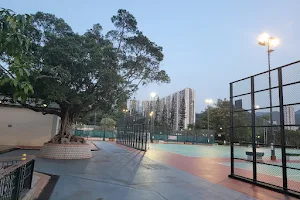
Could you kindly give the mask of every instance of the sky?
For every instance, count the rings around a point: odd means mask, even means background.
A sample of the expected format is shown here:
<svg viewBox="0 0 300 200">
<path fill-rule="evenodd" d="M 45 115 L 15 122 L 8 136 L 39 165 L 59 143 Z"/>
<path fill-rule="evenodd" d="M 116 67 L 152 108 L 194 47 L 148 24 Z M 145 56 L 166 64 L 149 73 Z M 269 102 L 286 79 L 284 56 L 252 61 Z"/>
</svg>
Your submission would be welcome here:
<svg viewBox="0 0 300 200">
<path fill-rule="evenodd" d="M 298 47 L 300 47 L 300 39 L 296 36 L 300 34 L 300 23 L 299 0 L 253 0 L 249 1 L 231 0 L 213 0 L 209 1 L 197 0 L 180 1 L 176 0 L 115 0 L 111 1 L 91 0 L 28 0 L 24 1 L 18 0 L 2 0 L 0 7 L 12 9 L 17 13 L 34 13 L 38 11 L 51 13 L 63 19 L 72 27 L 75 32 L 83 33 L 97 23 L 102 24 L 105 33 L 113 28 L 110 18 L 117 13 L 118 9 L 126 9 L 136 17 L 139 29 L 148 37 L 157 44 L 163 47 L 164 59 L 160 67 L 168 72 L 172 82 L 168 84 L 152 84 L 141 88 L 135 95 L 136 99 L 145 100 L 150 99 L 150 92 L 156 92 L 160 98 L 188 87 L 194 89 L 196 94 L 196 113 L 205 109 L 205 99 L 209 98 L 215 100 L 229 98 L 229 83 L 233 81 L 259 73 L 267 70 L 267 53 L 265 48 L 257 44 L 258 35 L 265 32 L 280 39 L 280 44 L 271 55 L 271 68 L 275 68 L 300 59 Z"/>
</svg>

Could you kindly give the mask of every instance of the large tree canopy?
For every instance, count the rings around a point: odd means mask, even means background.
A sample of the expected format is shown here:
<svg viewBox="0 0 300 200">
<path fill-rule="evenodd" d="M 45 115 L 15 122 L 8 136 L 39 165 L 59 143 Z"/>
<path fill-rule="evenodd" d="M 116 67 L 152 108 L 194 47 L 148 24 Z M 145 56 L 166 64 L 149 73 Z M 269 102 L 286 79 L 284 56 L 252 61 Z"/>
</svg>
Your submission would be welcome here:
<svg viewBox="0 0 300 200">
<path fill-rule="evenodd" d="M 22 105 L 35 111 L 42 112 L 45 114 L 54 114 L 60 116 L 62 121 L 60 131 L 58 135 L 52 139 L 52 142 L 62 142 L 77 141 L 75 136 L 71 134 L 71 125 L 76 118 L 82 118 L 92 112 L 99 112 L 106 113 L 123 104 L 128 99 L 131 94 L 137 90 L 140 84 L 146 84 L 152 82 L 169 82 L 169 78 L 164 70 L 160 70 L 160 63 L 163 59 L 162 48 L 151 41 L 138 30 L 136 20 L 130 13 L 125 10 L 119 10 L 117 15 L 112 17 L 112 21 L 115 26 L 115 30 L 110 31 L 106 34 L 103 34 L 102 28 L 98 23 L 83 34 L 75 33 L 67 23 L 62 19 L 57 18 L 53 15 L 39 12 L 32 16 L 32 26 L 26 30 L 26 34 L 31 40 L 30 53 L 26 57 L 32 64 L 29 70 L 29 79 L 35 92 L 25 101 L 17 101 Z M 11 89 L 7 84 L 6 87 L 1 87 L 0 92 L 10 99 L 13 94 Z"/>
</svg>

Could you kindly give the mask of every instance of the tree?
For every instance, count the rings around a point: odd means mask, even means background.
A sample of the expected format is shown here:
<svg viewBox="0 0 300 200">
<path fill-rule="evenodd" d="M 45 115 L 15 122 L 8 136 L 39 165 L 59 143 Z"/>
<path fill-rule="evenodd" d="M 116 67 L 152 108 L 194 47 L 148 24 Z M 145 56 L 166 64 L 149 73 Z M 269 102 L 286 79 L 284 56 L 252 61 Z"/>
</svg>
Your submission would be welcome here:
<svg viewBox="0 0 300 200">
<path fill-rule="evenodd" d="M 30 64 L 26 58 L 30 44 L 30 40 L 26 35 L 26 30 L 30 24 L 31 20 L 29 15 L 16 15 L 13 11 L 1 8 L 0 11 L 0 86 L 5 88 L 6 92 L 11 94 L 14 100 L 21 97 L 23 101 L 26 99 L 27 95 L 32 93 L 33 89 L 29 82 L 28 78 L 29 74 L 28 68 L 30 67 Z"/>
<path fill-rule="evenodd" d="M 154 114 L 155 114 L 154 122 L 157 126 L 158 125 L 160 120 L 159 120 L 161 116 L 159 115 L 161 115 L 160 111 L 161 113 L 160 108 L 160 101 L 159 96 L 156 101 Z"/>
<path fill-rule="evenodd" d="M 120 9 L 117 15 L 112 17 L 111 21 L 115 26 L 115 30 L 110 31 L 107 33 L 107 37 L 112 39 L 112 40 L 116 46 L 121 70 L 121 76 L 125 81 L 126 86 L 135 91 L 140 84 L 144 85 L 151 82 L 169 82 L 170 79 L 164 70 L 160 70 L 160 63 L 163 59 L 162 47 L 157 45 L 151 41 L 140 31 L 138 29 L 136 20 L 133 15 L 124 9 Z M 133 82 L 137 82 L 137 84 L 132 84 Z"/>
<path fill-rule="evenodd" d="M 30 69 L 30 74 L 29 79 L 34 87 L 34 93 L 26 102 L 16 101 L 25 107 L 44 114 L 53 114 L 61 117 L 61 126 L 58 135 L 54 136 L 50 142 L 55 143 L 84 142 L 83 138 L 77 138 L 72 134 L 71 125 L 78 119 L 82 119 L 86 116 L 96 112 L 108 113 L 117 109 L 126 102 L 130 95 L 137 90 L 140 83 L 145 84 L 152 82 L 168 82 L 169 78 L 165 72 L 159 69 L 159 65 L 163 58 L 162 49 L 139 32 L 137 35 L 136 21 L 133 16 L 126 11 L 120 10 L 117 16 L 112 16 L 112 21 L 117 29 L 112 32 L 119 36 L 117 40 L 112 40 L 102 34 L 102 28 L 98 23 L 82 35 L 73 32 L 70 26 L 62 19 L 57 18 L 53 15 L 39 12 L 32 16 L 33 22 L 33 27 L 28 34 L 35 45 L 29 50 L 34 53 L 29 57 L 35 64 Z M 11 97 L 11 95 L 0 88 L 0 92 L 6 94 L 6 96 Z M 124 22 L 126 25 L 119 25 Z"/>
<path fill-rule="evenodd" d="M 168 126 L 168 116 L 166 103 L 165 105 L 164 103 L 162 112 L 161 121 L 163 126 Z"/>
<path fill-rule="evenodd" d="M 179 125 L 179 130 L 181 130 L 185 128 L 184 125 L 184 121 L 186 117 L 186 112 L 185 99 L 183 96 L 180 102 L 179 117 L 180 117 L 179 120 L 178 127 Z"/>
<path fill-rule="evenodd" d="M 224 133 L 225 135 L 226 140 L 229 140 L 229 136 L 230 114 L 230 103 L 227 99 L 222 100 L 218 99 L 214 106 L 211 106 L 205 110 L 206 111 L 200 113 L 200 124 L 196 124 L 195 128 L 206 129 L 208 128 L 207 117 L 207 113 L 209 108 L 210 124 L 210 129 L 215 130 L 217 134 L 218 133 Z M 249 141 L 251 138 L 251 132 L 249 128 L 242 126 L 249 126 L 249 117 L 250 117 L 248 112 L 243 110 L 241 110 L 237 112 L 234 112 L 234 125 L 240 127 L 235 129 L 235 136 L 234 140 L 241 141 Z"/>
<path fill-rule="evenodd" d="M 174 130 L 175 126 L 174 128 L 175 123 L 176 107 L 175 97 L 173 94 L 172 100 L 170 114 L 169 123 L 171 130 Z"/>
<path fill-rule="evenodd" d="M 189 124 L 187 125 L 188 129 L 192 130 L 195 129 L 195 124 Z"/>
<path fill-rule="evenodd" d="M 103 130 L 111 130 L 111 131 L 115 129 L 116 123 L 116 121 L 110 118 L 106 117 L 104 118 L 102 118 L 100 124 L 100 129 Z"/>
</svg>

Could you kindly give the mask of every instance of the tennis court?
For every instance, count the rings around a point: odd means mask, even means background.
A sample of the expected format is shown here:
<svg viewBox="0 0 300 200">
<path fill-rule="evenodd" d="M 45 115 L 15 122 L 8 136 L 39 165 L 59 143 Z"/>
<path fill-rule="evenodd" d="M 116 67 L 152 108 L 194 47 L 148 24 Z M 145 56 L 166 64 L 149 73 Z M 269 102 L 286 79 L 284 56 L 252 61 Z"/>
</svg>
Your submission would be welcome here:
<svg viewBox="0 0 300 200">
<path fill-rule="evenodd" d="M 164 151 L 181 155 L 189 157 L 208 158 L 215 160 L 217 164 L 225 165 L 230 167 L 230 146 L 219 145 L 219 146 L 194 145 L 172 144 L 151 144 L 151 148 L 160 151 Z M 268 179 L 271 176 L 275 178 L 273 182 L 276 185 L 282 182 L 275 179 L 283 177 L 279 167 L 282 165 L 281 158 L 281 151 L 280 147 L 275 150 L 277 158 L 276 162 L 270 160 L 271 154 L 270 148 L 258 148 L 256 152 L 263 152 L 264 154 L 262 163 L 267 163 L 265 164 L 259 164 L 258 169 L 259 177 L 264 178 L 264 175 L 267 175 Z M 298 187 L 300 187 L 300 157 L 295 157 L 288 161 L 287 162 L 287 167 L 293 168 L 287 170 L 287 174 L 288 180 L 293 181 L 293 186 L 299 184 Z M 244 170 L 240 173 L 244 173 L 246 169 L 249 172 L 247 176 L 252 176 L 252 162 L 246 161 L 241 160 L 240 162 L 235 161 L 235 168 Z M 236 158 L 247 159 L 245 151 L 252 151 L 252 147 L 244 147 L 236 146 L 234 151 L 235 155 L 233 156 Z M 297 149 L 287 149 L 286 152 L 289 153 L 296 153 L 300 151 Z M 279 165 L 277 167 L 273 165 Z M 221 157 L 221 162 L 219 161 Z M 266 165 L 270 163 L 271 165 Z"/>
</svg>

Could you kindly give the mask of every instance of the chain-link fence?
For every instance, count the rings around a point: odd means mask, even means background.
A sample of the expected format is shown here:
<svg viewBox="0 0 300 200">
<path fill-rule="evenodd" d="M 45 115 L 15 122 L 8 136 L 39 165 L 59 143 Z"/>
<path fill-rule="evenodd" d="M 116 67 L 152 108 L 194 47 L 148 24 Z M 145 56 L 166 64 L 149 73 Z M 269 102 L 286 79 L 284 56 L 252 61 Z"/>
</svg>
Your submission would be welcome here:
<svg viewBox="0 0 300 200">
<path fill-rule="evenodd" d="M 230 116 L 231 160 L 231 177 L 249 181 L 253 183 L 300 196 L 300 97 L 300 60 L 293 63 L 243 79 L 230 83 L 230 101 L 231 103 Z"/>
<path fill-rule="evenodd" d="M 95 138 L 104 139 L 102 138 L 109 139 L 115 139 L 117 134 L 117 132 L 115 131 L 98 130 L 74 130 L 74 135 L 88 138 Z"/>
<path fill-rule="evenodd" d="M 213 130 L 207 130 L 203 129 L 199 130 L 198 129 L 194 130 L 188 130 L 176 131 L 169 128 L 165 126 L 159 125 L 157 125 L 149 128 L 151 131 L 152 138 L 154 143 L 160 142 L 167 143 L 175 143 L 196 144 L 211 144 L 215 143 L 215 131 Z"/>
</svg>

